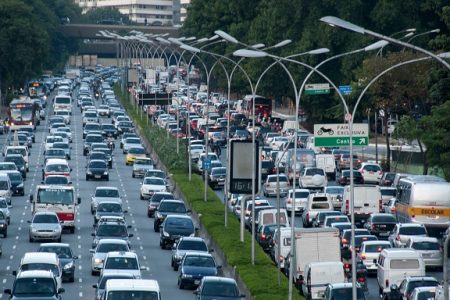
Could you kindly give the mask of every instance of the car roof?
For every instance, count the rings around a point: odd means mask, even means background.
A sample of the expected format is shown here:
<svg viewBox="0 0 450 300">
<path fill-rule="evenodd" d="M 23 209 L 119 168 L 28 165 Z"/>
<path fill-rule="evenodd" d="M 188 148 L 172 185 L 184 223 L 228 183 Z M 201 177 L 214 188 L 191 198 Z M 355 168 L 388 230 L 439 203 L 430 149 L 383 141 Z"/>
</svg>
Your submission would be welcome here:
<svg viewBox="0 0 450 300">
<path fill-rule="evenodd" d="M 118 188 L 113 186 L 100 186 L 96 187 L 96 190 L 118 190 Z"/>
<path fill-rule="evenodd" d="M 204 276 L 202 280 L 204 281 L 202 282 L 223 282 L 236 284 L 236 283 L 235 279 L 226 277 L 212 276 Z"/>
<path fill-rule="evenodd" d="M 426 227 L 422 224 L 416 223 L 397 223 L 397 226 L 402 227 Z"/>
<path fill-rule="evenodd" d="M 107 253 L 107 258 L 114 257 L 121 257 L 132 258 L 136 258 L 137 260 L 137 254 L 135 252 L 127 251 L 112 251 Z"/>
<path fill-rule="evenodd" d="M 58 258 L 56 254 L 55 253 L 45 252 L 26 252 L 21 260 L 21 264 L 36 263 L 52 263 L 57 262 Z"/>
<path fill-rule="evenodd" d="M 55 158 L 51 158 L 47 160 L 46 165 L 55 164 L 67 164 L 68 166 L 68 163 L 66 159 Z"/>
<path fill-rule="evenodd" d="M 101 244 L 121 244 L 128 245 L 128 242 L 126 240 L 118 239 L 111 239 L 105 238 L 107 239 L 102 239 L 98 241 L 98 245 Z"/>
<path fill-rule="evenodd" d="M 412 236 L 409 239 L 413 242 L 433 242 L 437 243 L 439 242 L 437 238 L 431 237 Z"/>
<path fill-rule="evenodd" d="M 41 242 L 40 247 L 66 247 L 70 248 L 70 244 L 66 243 L 42 243 Z"/>
<path fill-rule="evenodd" d="M 37 215 L 53 215 L 57 216 L 58 215 L 54 212 L 50 211 L 38 211 L 34 213 L 33 217 Z"/>
<path fill-rule="evenodd" d="M 52 271 L 42 270 L 26 270 L 28 271 L 23 271 L 18 273 L 17 278 L 54 278 L 54 273 L 53 275 Z"/>
<path fill-rule="evenodd" d="M 192 220 L 192 218 L 190 216 L 186 215 L 169 215 L 171 214 L 167 215 L 166 219 L 172 218 L 187 219 Z"/>
<path fill-rule="evenodd" d="M 155 291 L 159 292 L 160 288 L 159 287 L 158 281 L 149 279 L 111 279 L 106 282 L 106 290 L 109 291 L 114 291 L 114 290 L 118 291 L 126 289 L 127 290 L 138 290 L 151 291 Z"/>
<path fill-rule="evenodd" d="M 211 257 L 213 258 L 212 254 L 208 252 L 191 251 L 189 251 L 185 253 L 185 256 L 196 256 Z"/>
<path fill-rule="evenodd" d="M 381 240 L 375 240 L 371 241 L 364 241 L 363 240 L 362 245 L 390 245 L 390 242 L 389 241 Z"/>
</svg>

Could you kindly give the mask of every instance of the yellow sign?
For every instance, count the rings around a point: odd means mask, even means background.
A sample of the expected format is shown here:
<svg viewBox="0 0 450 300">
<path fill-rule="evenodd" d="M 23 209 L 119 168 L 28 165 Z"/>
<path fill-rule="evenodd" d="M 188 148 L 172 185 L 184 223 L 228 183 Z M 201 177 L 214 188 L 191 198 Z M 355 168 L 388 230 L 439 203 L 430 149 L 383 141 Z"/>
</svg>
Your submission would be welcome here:
<svg viewBox="0 0 450 300">
<path fill-rule="evenodd" d="M 433 216 L 446 217 L 450 217 L 450 208 L 440 207 L 411 207 L 409 208 L 408 209 L 408 214 L 411 216 Z"/>
</svg>

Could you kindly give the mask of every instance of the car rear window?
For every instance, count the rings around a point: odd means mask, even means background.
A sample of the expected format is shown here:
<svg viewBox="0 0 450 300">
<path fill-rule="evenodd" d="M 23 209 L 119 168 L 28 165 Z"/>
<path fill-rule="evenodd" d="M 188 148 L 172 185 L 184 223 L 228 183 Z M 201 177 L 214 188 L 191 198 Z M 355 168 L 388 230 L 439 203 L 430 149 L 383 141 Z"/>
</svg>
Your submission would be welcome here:
<svg viewBox="0 0 450 300">
<path fill-rule="evenodd" d="M 365 248 L 365 252 L 373 253 L 380 252 L 384 249 L 388 249 L 392 247 L 391 246 L 390 244 L 372 244 L 370 245 L 366 245 Z"/>
<path fill-rule="evenodd" d="M 412 244 L 412 248 L 416 250 L 440 250 L 440 246 L 437 242 L 433 242 L 423 241 L 421 242 L 415 242 Z"/>
<path fill-rule="evenodd" d="M 392 223 L 396 223 L 396 220 L 394 216 L 389 214 L 385 215 L 375 216 L 372 217 L 372 222 L 381 223 L 385 222 Z"/>
<path fill-rule="evenodd" d="M 426 231 L 425 228 L 421 227 L 401 227 L 399 230 L 399 234 L 404 235 L 426 235 Z"/>
<path fill-rule="evenodd" d="M 313 204 L 312 202 L 311 209 L 330 209 L 330 206 L 328 202 L 317 202 L 319 203 L 314 202 Z"/>
<path fill-rule="evenodd" d="M 390 268 L 393 269 L 415 269 L 419 268 L 419 260 L 415 259 L 394 259 L 390 261 Z"/>
</svg>

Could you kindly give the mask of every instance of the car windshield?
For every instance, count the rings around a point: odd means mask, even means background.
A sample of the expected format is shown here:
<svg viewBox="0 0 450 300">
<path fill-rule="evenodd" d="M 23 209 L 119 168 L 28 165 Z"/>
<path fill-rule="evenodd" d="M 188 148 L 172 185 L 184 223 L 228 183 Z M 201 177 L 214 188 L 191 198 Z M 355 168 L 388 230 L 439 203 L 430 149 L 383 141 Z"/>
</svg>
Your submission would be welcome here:
<svg viewBox="0 0 450 300">
<path fill-rule="evenodd" d="M 145 154 L 145 149 L 143 148 L 137 147 L 135 148 L 130 148 L 129 151 L 130 154 Z"/>
<path fill-rule="evenodd" d="M 25 165 L 24 164 L 24 160 L 22 156 L 8 156 L 5 158 L 5 162 L 12 162 L 19 166 Z"/>
<path fill-rule="evenodd" d="M 113 258 L 108 258 L 105 264 L 105 269 L 109 269 L 132 270 L 137 270 L 138 268 L 138 264 L 136 259 L 135 258 L 121 257 L 111 257 Z"/>
<path fill-rule="evenodd" d="M 296 191 L 295 194 L 295 198 L 308 198 L 309 194 L 310 194 L 309 191 Z"/>
<path fill-rule="evenodd" d="M 171 212 L 182 213 L 186 213 L 186 209 L 184 204 L 183 203 L 175 202 L 162 202 L 159 207 L 158 210 L 162 212 Z"/>
<path fill-rule="evenodd" d="M 111 130 L 115 130 L 115 129 L 114 125 L 110 124 L 102 124 L 101 126 L 103 130 L 107 129 Z"/>
<path fill-rule="evenodd" d="M 203 146 L 201 145 L 193 145 L 189 148 L 191 148 L 191 150 L 202 150 L 203 152 Z"/>
<path fill-rule="evenodd" d="M 123 252 L 129 251 L 129 250 L 128 246 L 124 243 L 125 244 L 111 243 L 102 243 L 100 244 L 99 244 L 96 250 L 97 253 L 106 253 L 114 251 Z"/>
<path fill-rule="evenodd" d="M 226 174 L 226 168 L 213 168 L 212 171 L 212 175 L 221 176 L 225 176 Z"/>
<path fill-rule="evenodd" d="M 165 185 L 165 181 L 163 179 L 157 178 L 145 178 L 144 180 L 144 184 L 151 185 Z"/>
<path fill-rule="evenodd" d="M 13 163 L 0 163 L 0 170 L 17 170 L 17 168 L 15 164 Z"/>
<path fill-rule="evenodd" d="M 336 187 L 327 187 L 326 189 L 326 193 L 331 194 L 343 194 L 344 192 L 344 188 Z"/>
<path fill-rule="evenodd" d="M 86 138 L 85 142 L 88 143 L 104 142 L 103 141 L 103 137 L 99 135 L 87 135 Z"/>
<path fill-rule="evenodd" d="M 285 176 L 278 176 L 279 180 L 279 182 L 288 182 L 288 178 Z M 277 176 L 271 176 L 269 177 L 268 178 L 268 182 L 277 182 Z"/>
<path fill-rule="evenodd" d="M 130 275 L 124 274 L 119 274 L 117 275 L 106 275 L 101 277 L 100 282 L 98 285 L 98 289 L 105 289 L 106 283 L 109 279 L 133 279 L 134 277 Z M 120 298 L 120 300 L 121 300 L 124 298 Z M 131 298 L 134 299 L 134 297 Z"/>
<path fill-rule="evenodd" d="M 65 143 L 54 143 L 53 146 L 55 148 L 64 149 L 68 149 L 70 148 L 69 144 Z"/>
<path fill-rule="evenodd" d="M 324 176 L 324 170 L 322 169 L 314 168 L 310 168 L 305 171 L 305 175 L 307 176 L 311 176 L 318 175 Z"/>
<path fill-rule="evenodd" d="M 238 297 L 239 293 L 239 291 L 234 283 L 220 282 L 205 282 L 205 283 L 202 290 L 201 295 L 205 296 L 218 297 Z"/>
<path fill-rule="evenodd" d="M 85 127 L 85 131 L 98 130 L 102 129 L 101 128 L 99 124 L 86 124 Z"/>
<path fill-rule="evenodd" d="M 124 237 L 128 237 L 127 228 L 123 225 L 103 224 L 105 225 L 100 225 L 97 230 L 97 236 L 111 236 Z"/>
<path fill-rule="evenodd" d="M 125 141 L 125 143 L 130 144 L 140 144 L 140 139 L 138 138 L 127 138 Z"/>
<path fill-rule="evenodd" d="M 70 167 L 69 169 L 68 165 L 62 164 L 50 164 L 52 165 L 47 165 L 46 170 L 46 172 L 60 172 L 66 173 L 70 172 Z"/>
<path fill-rule="evenodd" d="M 36 214 L 33 219 L 33 223 L 47 223 L 58 224 L 59 222 L 59 221 L 56 215 L 46 214 Z"/>
<path fill-rule="evenodd" d="M 211 268 L 215 267 L 215 263 L 213 258 L 208 256 L 198 256 L 190 255 L 185 258 L 184 263 L 185 266 L 205 267 Z"/>
<path fill-rule="evenodd" d="M 388 249 L 391 248 L 391 245 L 387 243 L 382 243 L 384 244 L 374 244 L 366 245 L 364 249 L 365 249 L 365 252 L 373 253 L 380 252 L 384 249 Z"/>
<path fill-rule="evenodd" d="M 133 126 L 131 122 L 124 121 L 120 121 L 122 122 L 119 122 L 118 126 L 120 127 L 131 128 Z"/>
<path fill-rule="evenodd" d="M 109 197 L 118 198 L 119 196 L 119 191 L 116 189 L 97 189 L 95 193 L 95 197 Z"/>
<path fill-rule="evenodd" d="M 146 160 L 142 159 L 136 159 L 134 163 L 136 165 L 151 165 L 151 160 L 145 159 Z"/>
<path fill-rule="evenodd" d="M 164 179 L 166 178 L 164 177 L 166 177 L 164 172 L 155 170 L 151 170 L 146 172 L 146 177 L 158 177 Z"/>
<path fill-rule="evenodd" d="M 20 268 L 21 271 L 38 270 L 42 270 L 51 271 L 55 276 L 59 276 L 59 269 L 57 265 L 46 263 L 31 263 L 27 264 L 22 264 Z"/>
<path fill-rule="evenodd" d="M 366 171 L 373 172 L 381 171 L 381 170 L 380 166 L 376 165 L 367 165 L 362 168 Z"/>
<path fill-rule="evenodd" d="M 8 148 L 7 151 L 6 155 L 13 154 L 19 154 L 23 156 L 27 155 L 26 150 L 22 148 Z"/>
<path fill-rule="evenodd" d="M 154 291 L 138 291 L 132 290 L 134 291 L 109 291 L 107 297 L 105 297 L 109 300 L 121 300 L 125 299 L 142 300 L 158 300 L 160 299 L 158 293 Z"/>
<path fill-rule="evenodd" d="M 410 294 L 415 288 L 420 287 L 435 287 L 439 285 L 439 284 L 437 281 L 433 280 L 414 280 L 409 283 L 407 289 L 407 293 Z M 434 299 L 433 297 L 432 299 Z"/>
<path fill-rule="evenodd" d="M 33 295 L 46 296 L 50 297 L 56 294 L 56 289 L 54 281 L 52 278 L 44 278 L 35 277 L 31 278 L 21 278 L 15 280 L 14 285 L 13 295 L 20 296 L 28 295 L 31 296 Z"/>
<path fill-rule="evenodd" d="M 103 161 L 91 161 L 89 164 L 89 168 L 107 169 L 105 168 L 107 168 L 106 163 Z"/>
<path fill-rule="evenodd" d="M 204 241 L 195 241 L 185 240 L 181 240 L 178 246 L 178 250 L 185 250 L 202 251 L 206 252 L 207 251 L 207 247 Z"/>
<path fill-rule="evenodd" d="M 191 219 L 185 218 L 169 218 L 165 220 L 165 229 L 169 230 L 172 229 L 181 229 L 192 230 L 193 232 L 194 226 L 194 225 Z"/>
<path fill-rule="evenodd" d="M 375 223 L 396 223 L 396 219 L 393 215 L 389 214 L 385 214 L 387 215 L 374 215 L 372 218 L 372 222 Z"/>
<path fill-rule="evenodd" d="M 404 235 L 426 235 L 426 231 L 425 228 L 421 227 L 401 227 L 399 230 L 399 234 Z"/>
<path fill-rule="evenodd" d="M 0 203 L 0 208 L 8 208 L 7 202 L 5 200 L 1 200 Z"/>
<path fill-rule="evenodd" d="M 72 258 L 73 256 L 71 251 L 69 247 L 57 246 L 42 246 L 41 248 L 40 246 L 39 252 L 55 253 L 57 254 L 59 258 Z"/>
<path fill-rule="evenodd" d="M 86 112 L 84 116 L 90 118 L 95 118 L 97 117 L 97 113 L 93 112 Z"/>
<path fill-rule="evenodd" d="M 440 250 L 440 245 L 436 242 L 423 241 L 419 242 L 415 242 L 412 244 L 412 248 L 416 250 Z"/>
<path fill-rule="evenodd" d="M 69 189 L 46 188 L 42 188 L 38 190 L 37 199 L 36 198 L 37 203 L 57 204 L 61 204 L 70 205 L 74 203 L 73 194 L 73 190 Z"/>
<path fill-rule="evenodd" d="M 100 203 L 97 208 L 97 211 L 100 212 L 112 212 L 117 213 L 122 212 L 122 206 L 118 203 Z"/>
<path fill-rule="evenodd" d="M 333 289 L 331 293 L 332 297 L 332 299 L 352 299 L 352 288 L 350 287 L 346 288 L 341 288 Z M 363 292 L 361 288 L 357 288 L 357 300 L 365 300 L 365 297 Z"/>
</svg>

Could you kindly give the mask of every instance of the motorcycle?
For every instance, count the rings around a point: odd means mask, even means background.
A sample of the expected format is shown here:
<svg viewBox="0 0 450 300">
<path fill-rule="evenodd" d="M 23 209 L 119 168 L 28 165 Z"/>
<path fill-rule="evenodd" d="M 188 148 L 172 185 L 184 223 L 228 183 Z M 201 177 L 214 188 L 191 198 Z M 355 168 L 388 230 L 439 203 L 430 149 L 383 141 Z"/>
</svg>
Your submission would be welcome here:
<svg viewBox="0 0 450 300">
<path fill-rule="evenodd" d="M 111 154 L 115 148 L 115 142 L 113 138 L 112 137 L 108 137 L 107 143 L 108 145 L 109 150 L 110 148 Z"/>
</svg>

